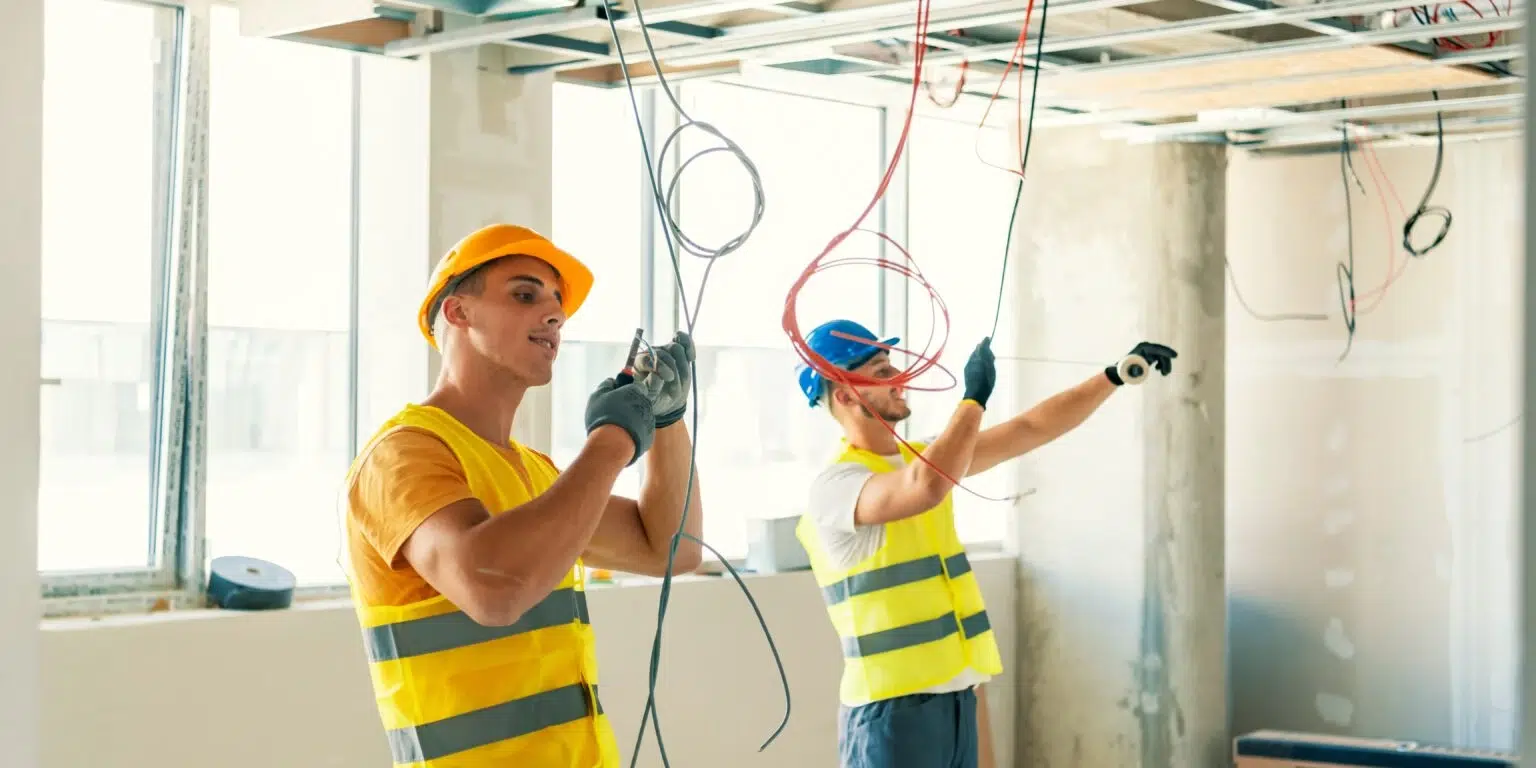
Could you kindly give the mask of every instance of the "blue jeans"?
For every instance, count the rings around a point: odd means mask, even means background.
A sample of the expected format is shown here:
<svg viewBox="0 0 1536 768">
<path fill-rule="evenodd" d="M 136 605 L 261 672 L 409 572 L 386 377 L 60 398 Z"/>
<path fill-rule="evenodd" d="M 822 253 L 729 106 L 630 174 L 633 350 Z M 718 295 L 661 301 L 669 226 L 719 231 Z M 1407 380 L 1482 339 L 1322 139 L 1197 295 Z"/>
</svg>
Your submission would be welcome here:
<svg viewBox="0 0 1536 768">
<path fill-rule="evenodd" d="M 940 694 L 913 694 L 851 708 L 841 707 L 839 749 L 841 768 L 976 768 L 978 763 L 976 706 L 977 698 L 973 689 Z"/>
</svg>

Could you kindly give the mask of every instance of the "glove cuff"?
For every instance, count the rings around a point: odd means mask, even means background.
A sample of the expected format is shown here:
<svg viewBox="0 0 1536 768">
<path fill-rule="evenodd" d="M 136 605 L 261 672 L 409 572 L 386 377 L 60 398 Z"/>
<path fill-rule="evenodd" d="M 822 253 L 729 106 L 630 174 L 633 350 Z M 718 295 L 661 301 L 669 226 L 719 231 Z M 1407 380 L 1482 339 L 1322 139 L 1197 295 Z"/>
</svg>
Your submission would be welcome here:
<svg viewBox="0 0 1536 768">
<path fill-rule="evenodd" d="M 1111 365 L 1104 368 L 1104 374 L 1113 385 L 1119 387 L 1125 383 L 1118 371 L 1118 366 Z"/>
<path fill-rule="evenodd" d="M 686 404 L 672 411 L 657 416 L 655 422 L 655 429 L 661 429 L 673 425 L 682 419 L 686 412 Z"/>
<path fill-rule="evenodd" d="M 634 454 L 626 466 L 632 466 L 649 449 L 654 432 L 649 431 L 644 435 L 640 435 L 630 426 L 616 419 L 600 418 L 595 420 L 588 425 L 588 435 L 599 427 L 609 425 L 616 426 L 624 430 L 631 438 L 634 445 Z"/>
<path fill-rule="evenodd" d="M 986 402 L 990 396 L 975 393 L 968 391 L 963 396 L 963 401 L 967 400 L 975 403 L 984 410 L 986 409 Z"/>
</svg>

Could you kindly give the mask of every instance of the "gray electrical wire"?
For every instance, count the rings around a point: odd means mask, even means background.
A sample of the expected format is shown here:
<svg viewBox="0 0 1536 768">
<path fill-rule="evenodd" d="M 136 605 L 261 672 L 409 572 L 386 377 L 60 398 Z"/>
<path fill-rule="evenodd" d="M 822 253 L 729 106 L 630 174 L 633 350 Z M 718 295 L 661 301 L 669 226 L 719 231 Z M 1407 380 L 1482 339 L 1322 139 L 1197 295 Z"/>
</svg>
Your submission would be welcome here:
<svg viewBox="0 0 1536 768">
<path fill-rule="evenodd" d="M 602 13 L 608 25 L 630 101 L 656 209 L 662 221 L 662 230 L 673 270 L 677 294 L 688 334 L 693 337 L 708 279 L 716 261 L 743 246 L 761 223 L 765 209 L 765 197 L 758 168 L 738 145 L 713 126 L 693 119 L 675 96 L 658 61 L 638 0 L 631 0 L 648 55 L 661 88 L 679 117 L 679 125 L 668 135 L 653 163 L 638 103 L 609 0 L 602 0 Z M 738 160 L 750 179 L 754 195 L 752 217 L 744 230 L 715 249 L 703 246 L 683 232 L 675 211 L 682 173 L 698 159 L 719 152 L 728 152 Z M 670 768 L 661 732 L 656 695 L 664 623 L 668 608 L 676 551 L 683 537 L 696 542 L 716 556 L 740 587 L 759 622 L 779 670 L 785 698 L 785 712 L 779 726 L 758 749 L 763 751 L 786 728 L 791 710 L 791 697 L 786 671 L 770 631 L 753 596 L 734 568 L 710 545 L 684 531 L 697 470 L 699 400 L 696 362 L 690 362 L 690 396 L 695 405 L 690 415 L 690 431 L 694 440 L 690 450 L 688 481 L 678 528 L 672 537 L 658 601 L 657 622 L 650 656 L 647 697 L 629 767 L 637 765 L 648 719 L 655 734 L 663 767 Z M 655 166 L 665 167 L 667 157 L 685 130 L 693 127 L 719 140 L 724 146 L 708 147 L 684 159 L 662 195 L 662 182 Z M 680 260 L 680 251 L 707 260 L 693 306 L 690 311 Z"/>
</svg>

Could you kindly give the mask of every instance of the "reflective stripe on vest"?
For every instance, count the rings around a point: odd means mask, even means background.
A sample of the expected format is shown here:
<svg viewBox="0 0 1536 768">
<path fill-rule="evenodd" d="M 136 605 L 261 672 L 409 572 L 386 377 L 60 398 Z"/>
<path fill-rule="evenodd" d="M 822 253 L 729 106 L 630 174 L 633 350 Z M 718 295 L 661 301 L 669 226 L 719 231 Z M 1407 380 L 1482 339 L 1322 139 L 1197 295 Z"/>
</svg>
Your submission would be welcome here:
<svg viewBox="0 0 1536 768">
<path fill-rule="evenodd" d="M 929 620 L 850 638 L 842 638 L 843 654 L 848 658 L 865 657 L 941 640 L 961 631 L 966 638 L 978 636 L 992 627 L 984 609 L 961 619 L 950 613 Z M 834 606 L 854 596 L 868 594 L 948 574 L 949 578 L 955 578 L 971 571 L 965 552 L 945 558 L 935 555 L 895 564 L 853 575 L 823 588 L 823 596 L 829 606 Z"/>
<path fill-rule="evenodd" d="M 485 745 L 526 735 L 542 729 L 580 720 L 593 714 L 602 715 L 603 711 L 594 685 L 589 699 L 586 685 L 575 684 L 525 697 L 424 725 L 396 729 L 386 733 L 395 764 L 414 764 L 436 759 Z"/>
<path fill-rule="evenodd" d="M 572 622 L 590 623 L 584 591 L 565 588 L 556 590 L 528 611 L 516 622 L 507 626 L 483 626 L 460 611 L 369 628 L 364 631 L 364 641 L 371 662 L 391 661 L 473 645 Z"/>
<path fill-rule="evenodd" d="M 892 565 L 853 575 L 823 588 L 824 598 L 829 606 L 836 605 L 854 596 L 866 594 L 939 576 L 947 572 L 951 580 L 971 571 L 971 567 L 965 553 L 961 552 L 946 559 L 935 555 Z"/>
</svg>

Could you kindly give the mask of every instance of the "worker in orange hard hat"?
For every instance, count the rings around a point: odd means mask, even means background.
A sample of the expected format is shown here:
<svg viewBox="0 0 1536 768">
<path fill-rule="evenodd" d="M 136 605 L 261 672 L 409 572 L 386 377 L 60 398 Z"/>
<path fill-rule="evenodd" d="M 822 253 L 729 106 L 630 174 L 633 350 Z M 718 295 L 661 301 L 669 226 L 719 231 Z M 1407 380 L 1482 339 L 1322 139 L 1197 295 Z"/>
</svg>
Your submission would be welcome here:
<svg viewBox="0 0 1536 768">
<path fill-rule="evenodd" d="M 587 443 L 563 470 L 543 454 L 510 439 L 514 417 L 527 389 L 550 382 L 565 320 L 583 306 L 594 276 L 579 260 L 528 228 L 499 224 L 475 231 L 455 245 L 434 270 L 418 316 L 422 333 L 441 354 L 441 373 L 430 396 L 387 419 L 354 462 L 348 477 L 347 569 L 369 659 L 378 706 L 396 767 L 455 766 L 606 767 L 619 765 L 617 745 L 599 699 L 594 639 L 584 595 L 583 564 L 662 576 L 688 491 L 691 439 L 682 423 L 695 351 L 686 333 L 650 350 L 628 371 L 599 383 L 586 404 Z M 636 500 L 611 495 L 619 473 L 648 454 L 645 484 Z M 699 544 L 683 539 L 672 561 L 674 572 L 692 571 L 700 560 Z M 686 532 L 701 535 L 702 514 L 696 485 L 689 503 Z"/>
</svg>

